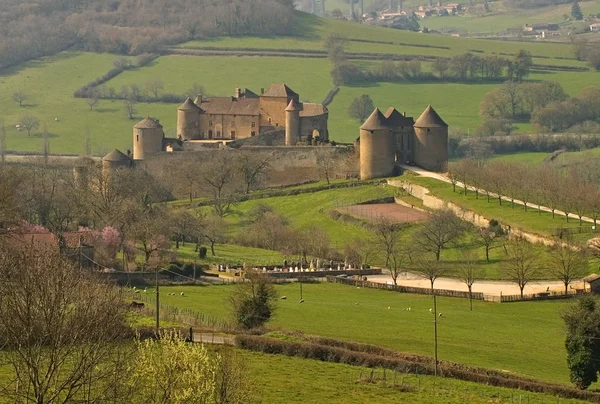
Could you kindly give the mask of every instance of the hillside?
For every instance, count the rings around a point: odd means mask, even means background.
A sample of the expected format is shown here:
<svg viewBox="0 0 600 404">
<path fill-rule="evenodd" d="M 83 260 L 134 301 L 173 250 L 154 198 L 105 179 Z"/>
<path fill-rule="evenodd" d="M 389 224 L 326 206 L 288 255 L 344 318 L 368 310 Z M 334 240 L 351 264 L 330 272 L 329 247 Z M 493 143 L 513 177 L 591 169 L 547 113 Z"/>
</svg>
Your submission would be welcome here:
<svg viewBox="0 0 600 404">
<path fill-rule="evenodd" d="M 275 81 L 283 81 L 300 94 L 303 101 L 321 102 L 332 86 L 330 74 L 331 64 L 322 54 L 309 58 L 301 51 L 323 51 L 323 40 L 329 33 L 337 33 L 349 38 L 347 51 L 363 54 L 368 60 L 370 54 L 377 53 L 379 59 L 394 55 L 412 57 L 449 56 L 471 51 L 481 55 L 502 55 L 509 58 L 523 48 L 533 53 L 535 64 L 584 67 L 584 63 L 571 59 L 571 48 L 568 44 L 507 42 L 447 37 L 378 28 L 296 13 L 294 30 L 295 36 L 261 37 L 227 37 L 195 41 L 171 48 L 170 53 L 180 52 L 184 48 L 195 55 L 164 55 L 146 66 L 126 71 L 103 85 L 118 92 L 123 85 L 137 84 L 142 87 L 150 79 L 161 79 L 164 84 L 164 92 L 181 93 L 196 83 L 202 84 L 208 94 L 231 95 L 234 87 L 247 87 L 258 91 Z M 81 154 L 84 150 L 84 134 L 89 127 L 94 155 L 101 155 L 116 147 L 125 150 L 131 148 L 131 128 L 136 119 L 149 115 L 160 119 L 169 135 L 174 129 L 176 104 L 154 103 L 137 103 L 134 121 L 127 118 L 121 101 L 102 100 L 90 111 L 85 99 L 72 98 L 76 89 L 102 75 L 111 68 L 116 55 L 106 54 L 64 52 L 58 55 L 30 62 L 2 73 L 0 84 L 0 115 L 7 128 L 7 148 L 11 150 L 40 152 L 42 145 L 41 134 L 45 124 L 50 135 L 50 152 Z M 350 119 L 347 114 L 348 105 L 356 97 L 364 93 L 369 94 L 379 107 L 394 106 L 412 116 L 418 116 L 430 102 L 452 127 L 471 131 L 479 124 L 478 105 L 483 95 L 499 83 L 413 82 L 370 82 L 351 86 L 343 86 L 329 107 L 331 139 L 350 142 L 357 137 L 359 123 Z M 529 80 L 551 80 L 560 82 L 570 95 L 576 95 L 582 88 L 599 82 L 599 74 L 591 71 L 580 72 L 552 70 L 540 67 L 531 73 Z M 14 128 L 23 115 L 34 115 L 40 119 L 40 127 L 30 137 Z M 241 48 L 254 50 L 277 49 L 297 51 L 299 55 L 238 56 Z M 29 97 L 22 108 L 10 98 L 16 91 L 24 91 Z M 362 67 L 380 63 L 374 60 L 354 61 Z M 204 54 L 209 46 L 222 56 Z M 519 124 L 520 131 L 531 131 L 530 124 Z M 428 62 L 422 62 L 423 72 L 430 69 Z"/>
</svg>

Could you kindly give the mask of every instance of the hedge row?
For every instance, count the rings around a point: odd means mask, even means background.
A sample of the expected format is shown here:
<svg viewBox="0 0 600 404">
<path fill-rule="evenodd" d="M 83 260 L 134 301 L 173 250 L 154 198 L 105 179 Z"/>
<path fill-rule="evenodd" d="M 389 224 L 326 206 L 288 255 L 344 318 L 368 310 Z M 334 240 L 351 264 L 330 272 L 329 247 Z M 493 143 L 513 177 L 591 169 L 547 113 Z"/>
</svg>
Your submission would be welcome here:
<svg viewBox="0 0 600 404">
<path fill-rule="evenodd" d="M 244 335 L 237 335 L 235 339 L 236 346 L 244 349 L 272 354 L 279 354 L 323 361 L 375 368 L 378 367 L 402 372 L 427 375 L 435 374 L 432 358 L 421 357 L 393 352 L 391 356 L 388 351 L 369 348 L 371 352 L 362 344 L 336 342 L 336 346 L 329 340 L 325 339 L 315 340 L 322 342 L 329 342 L 330 346 L 324 343 L 304 341 L 286 341 L 258 336 Z M 570 387 L 526 379 L 492 370 L 480 368 L 475 368 L 454 363 L 442 361 L 438 365 L 438 373 L 443 377 L 507 388 L 554 395 L 564 398 L 586 400 L 592 402 L 600 402 L 600 393 L 590 392 L 575 389 Z"/>
</svg>

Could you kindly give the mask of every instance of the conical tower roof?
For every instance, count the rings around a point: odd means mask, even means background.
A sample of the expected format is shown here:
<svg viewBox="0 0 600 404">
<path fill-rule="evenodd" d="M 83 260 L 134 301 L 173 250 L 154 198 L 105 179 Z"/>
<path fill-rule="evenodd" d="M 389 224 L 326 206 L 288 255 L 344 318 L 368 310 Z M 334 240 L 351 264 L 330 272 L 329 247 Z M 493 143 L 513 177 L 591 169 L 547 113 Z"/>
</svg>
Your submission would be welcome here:
<svg viewBox="0 0 600 404">
<path fill-rule="evenodd" d="M 442 127 L 446 128 L 448 126 L 433 108 L 429 104 L 426 109 L 417 120 L 414 125 L 414 127 L 425 128 L 436 128 Z"/>
<path fill-rule="evenodd" d="M 198 110 L 200 109 L 189 97 L 179 106 L 178 110 L 186 111 L 189 110 Z"/>
<path fill-rule="evenodd" d="M 162 128 L 162 125 L 161 125 L 155 120 L 149 117 L 146 117 L 135 125 L 134 128 L 139 129 L 155 129 Z"/>
<path fill-rule="evenodd" d="M 299 111 L 300 109 L 294 100 L 295 99 L 292 99 L 285 110 L 286 111 Z"/>
<path fill-rule="evenodd" d="M 388 126 L 386 124 L 386 118 L 377 107 L 373 112 L 361 126 L 360 129 L 363 130 L 367 130 L 372 131 L 377 130 L 388 129 Z"/>
<path fill-rule="evenodd" d="M 113 162 L 126 162 L 130 161 L 130 158 L 126 155 L 117 149 L 115 149 L 115 150 L 108 154 L 102 158 L 102 161 Z"/>
</svg>

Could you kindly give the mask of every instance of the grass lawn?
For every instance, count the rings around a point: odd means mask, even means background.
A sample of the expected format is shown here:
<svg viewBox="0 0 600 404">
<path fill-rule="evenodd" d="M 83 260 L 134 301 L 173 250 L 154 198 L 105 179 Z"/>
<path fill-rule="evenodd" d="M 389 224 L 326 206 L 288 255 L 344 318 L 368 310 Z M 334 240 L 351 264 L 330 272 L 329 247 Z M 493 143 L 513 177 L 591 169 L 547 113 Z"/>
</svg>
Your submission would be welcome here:
<svg viewBox="0 0 600 404">
<path fill-rule="evenodd" d="M 405 376 L 404 383 L 418 389 L 413 392 L 400 392 L 392 387 L 393 374 L 387 370 L 387 387 L 381 381 L 375 384 L 358 383 L 359 377 L 370 373 L 370 369 L 341 364 L 337 364 L 297 358 L 242 351 L 238 351 L 245 360 L 253 389 L 251 396 L 256 402 L 273 403 L 337 403 L 341 404 L 354 403 L 401 403 L 428 404 L 434 402 L 449 404 L 465 404 L 510 403 L 511 399 L 537 404 L 554 402 L 555 397 L 487 386 L 478 384 L 449 379 L 420 376 Z M 577 403 L 581 401 L 560 399 L 560 403 Z M 383 376 L 382 370 L 375 370 L 377 378 Z M 395 382 L 399 384 L 402 377 L 399 373 Z"/>
<path fill-rule="evenodd" d="M 184 246 L 180 245 L 179 250 L 172 250 L 177 252 L 179 259 L 183 261 L 196 262 L 199 264 L 220 264 L 241 265 L 245 263 L 249 265 L 281 265 L 284 259 L 284 255 L 276 251 L 262 249 L 228 244 L 219 244 L 215 245 L 215 256 L 212 256 L 209 246 L 206 246 L 208 250 L 206 258 L 202 260 L 198 258 L 198 253 L 194 252 L 195 245 L 189 243 Z"/>
<path fill-rule="evenodd" d="M 477 200 L 474 191 L 468 191 L 466 197 L 458 186 L 455 193 L 451 184 L 434 179 L 410 175 L 405 175 L 402 179 L 427 187 L 433 195 L 454 203 L 464 208 L 477 212 L 488 218 L 497 220 L 504 224 L 542 235 L 551 236 L 553 230 L 560 228 L 580 228 L 578 219 L 570 218 L 568 223 L 563 216 L 556 215 L 554 219 L 550 212 L 539 212 L 535 209 L 529 208 L 525 211 L 523 205 L 517 205 L 513 208 L 510 201 L 503 201 L 501 206 L 497 199 L 491 199 L 488 203 L 486 195 L 480 195 Z M 585 234 L 575 234 L 576 238 L 583 241 L 594 236 L 594 232 Z M 585 222 L 582 225 L 589 228 L 592 224 Z"/>
<path fill-rule="evenodd" d="M 467 299 L 438 298 L 438 310 L 444 314 L 439 323 L 439 358 L 447 360 L 505 370 L 554 382 L 568 383 L 568 370 L 566 366 L 564 343 L 564 332 L 560 312 L 568 303 L 561 301 L 547 301 L 498 304 L 474 301 L 474 310 L 470 313 Z M 433 325 L 429 310 L 432 306 L 430 297 L 359 288 L 335 284 L 303 284 L 304 305 L 298 304 L 299 292 L 297 284 L 276 285 L 279 296 L 286 295 L 288 299 L 279 301 L 277 314 L 269 327 L 301 331 L 305 333 L 363 342 L 387 347 L 402 351 L 425 355 L 433 355 Z M 221 318 L 230 317 L 228 297 L 235 285 L 203 286 L 162 287 L 161 299 L 164 303 L 192 309 Z M 175 292 L 175 296 L 167 296 L 168 291 Z M 401 310 L 407 307 L 411 307 L 411 312 Z M 178 294 L 182 291 L 186 292 L 184 298 Z"/>
<path fill-rule="evenodd" d="M 559 166 L 567 166 L 572 163 L 589 159 L 596 159 L 600 158 L 600 148 L 591 149 L 580 151 L 563 152 L 548 164 Z M 525 153 L 505 154 L 495 155 L 491 157 L 491 159 L 511 162 L 515 162 L 539 164 L 544 163 L 544 160 L 551 155 L 551 153 L 537 152 L 523 152 Z"/>
</svg>

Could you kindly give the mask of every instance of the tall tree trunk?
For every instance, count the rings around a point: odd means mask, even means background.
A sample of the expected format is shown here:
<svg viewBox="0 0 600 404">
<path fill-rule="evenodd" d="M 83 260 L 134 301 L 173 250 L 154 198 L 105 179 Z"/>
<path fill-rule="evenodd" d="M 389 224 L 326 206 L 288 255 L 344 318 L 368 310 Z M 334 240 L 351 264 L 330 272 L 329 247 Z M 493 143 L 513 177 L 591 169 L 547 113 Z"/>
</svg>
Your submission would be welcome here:
<svg viewBox="0 0 600 404">
<path fill-rule="evenodd" d="M 469 301 L 470 307 L 470 311 L 472 311 L 472 285 L 468 285 L 469 295 Z"/>
</svg>

